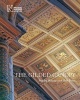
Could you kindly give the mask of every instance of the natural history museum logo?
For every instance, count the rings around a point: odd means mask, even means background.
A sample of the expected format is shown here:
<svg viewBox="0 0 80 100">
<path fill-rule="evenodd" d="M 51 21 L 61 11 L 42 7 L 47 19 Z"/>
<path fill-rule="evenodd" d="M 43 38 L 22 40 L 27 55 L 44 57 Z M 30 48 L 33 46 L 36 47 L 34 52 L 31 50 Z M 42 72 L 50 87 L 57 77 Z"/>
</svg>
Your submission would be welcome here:
<svg viewBox="0 0 80 100">
<path fill-rule="evenodd" d="M 22 12 L 22 7 L 15 7 L 12 5 L 7 5 L 7 12 Z"/>
</svg>

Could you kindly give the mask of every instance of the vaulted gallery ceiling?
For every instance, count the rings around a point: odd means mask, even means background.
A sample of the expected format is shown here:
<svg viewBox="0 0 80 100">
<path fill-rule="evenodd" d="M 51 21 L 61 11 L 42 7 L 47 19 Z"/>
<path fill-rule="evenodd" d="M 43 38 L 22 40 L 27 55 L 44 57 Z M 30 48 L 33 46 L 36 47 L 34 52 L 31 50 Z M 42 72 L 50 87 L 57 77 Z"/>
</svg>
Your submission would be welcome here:
<svg viewBox="0 0 80 100">
<path fill-rule="evenodd" d="M 42 77 L 34 77 L 34 78 L 39 85 L 51 96 L 53 100 L 72 100 L 72 98 L 76 98 L 73 100 L 79 100 L 80 98 L 79 92 L 80 90 L 80 74 L 79 76 L 80 70 L 80 25 L 74 21 L 71 17 L 56 6 L 52 4 L 46 0 L 25 0 L 21 2 L 20 6 L 22 6 L 23 10 L 22 14 L 24 17 L 24 22 L 23 20 L 20 24 L 24 27 L 27 32 L 19 39 L 19 43 L 22 44 L 22 48 L 15 54 L 13 55 L 14 63 L 19 66 L 23 67 L 24 69 L 30 73 L 50 73 L 50 74 L 54 73 L 56 74 L 65 73 L 66 75 L 61 74 L 61 78 L 60 76 L 56 76 L 56 78 L 52 77 L 45 77 L 46 80 L 56 80 L 56 82 L 41 82 L 40 79 L 45 79 Z M 79 15 L 80 15 L 80 1 L 78 0 L 64 0 L 65 3 L 70 7 Z M 40 98 L 31 91 L 26 93 L 27 89 L 26 88 L 24 95 L 19 97 L 20 98 L 16 100 L 29 100 L 24 98 L 29 97 L 26 95 L 30 95 L 29 98 L 31 98 L 31 100 L 40 100 Z M 67 74 L 69 73 L 75 73 L 75 77 L 72 77 L 74 76 Z M 30 94 L 34 94 L 35 99 L 32 99 L 34 97 Z M 64 81 L 59 82 L 59 80 L 67 80 L 63 82 Z M 70 79 L 76 81 L 69 81 Z"/>
<path fill-rule="evenodd" d="M 15 40 L 13 44 L 9 44 L 13 47 L 11 48 L 10 49 L 10 53 L 13 57 L 13 60 L 14 64 L 23 68 L 29 73 L 48 73 L 57 75 L 60 74 L 60 76 L 56 76 L 55 78 L 51 76 L 52 77 L 34 77 L 34 79 L 47 93 L 53 100 L 80 100 L 80 53 L 80 24 L 75 20 L 78 20 L 71 17 L 74 15 L 70 16 L 71 15 L 67 14 L 71 12 L 65 12 L 55 5 L 51 3 L 47 0 L 22 0 L 19 6 L 23 7 L 22 8 L 22 13 L 20 13 L 24 16 L 24 20 L 21 22 L 20 23 L 24 28 L 26 31 L 26 33 L 19 39 L 18 44 Z M 15 96 L 16 100 L 42 100 L 36 93 L 31 90 L 26 88 L 20 81 L 15 80 Z M 67 5 L 66 8 L 69 7 L 68 11 L 69 10 L 73 12 L 72 13 L 78 17 L 76 18 L 80 18 L 80 0 L 61 0 L 62 1 L 61 3 L 64 2 L 63 4 Z M 50 82 L 42 82 L 39 80 L 45 80 L 43 79 L 47 80 Z M 74 76 L 69 74 L 73 72 L 75 76 L 73 77 Z M 60 0 L 54 0 L 54 1 L 58 1 L 60 4 L 60 1 Z M 52 82 L 48 80 L 52 80 L 56 82 Z M 61 80 L 66 80 L 64 81 L 59 81 Z"/>
</svg>

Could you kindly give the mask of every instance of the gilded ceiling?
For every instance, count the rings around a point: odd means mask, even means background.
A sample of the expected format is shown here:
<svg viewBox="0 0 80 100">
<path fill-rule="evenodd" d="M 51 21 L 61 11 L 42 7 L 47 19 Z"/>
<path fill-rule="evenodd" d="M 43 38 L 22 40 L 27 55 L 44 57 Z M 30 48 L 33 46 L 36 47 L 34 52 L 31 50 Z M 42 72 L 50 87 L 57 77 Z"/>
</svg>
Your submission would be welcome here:
<svg viewBox="0 0 80 100">
<path fill-rule="evenodd" d="M 55 78 L 51 76 L 49 77 L 34 77 L 34 78 L 47 93 L 55 100 L 72 100 L 72 98 L 76 98 L 73 100 L 79 100 L 80 96 L 79 97 L 80 85 L 80 80 L 79 76 L 80 71 L 79 66 L 80 68 L 80 26 L 70 17 L 54 5 L 53 5 L 46 1 L 48 0 L 34 0 L 34 2 L 31 0 L 24 0 L 21 4 L 23 8 L 23 12 L 22 13 L 24 16 L 25 17 L 23 22 L 19 23 L 28 31 L 19 39 L 19 43 L 21 43 L 24 47 L 24 48 L 20 50 L 14 56 L 13 54 L 14 62 L 16 65 L 20 65 L 26 70 L 31 73 L 32 72 L 39 74 L 37 73 L 45 73 L 56 74 L 65 73 L 60 76 L 56 76 Z M 79 7 L 80 3 L 79 0 L 73 0 L 67 1 L 69 0 L 64 0 L 70 7 L 74 8 L 74 9 L 79 15 L 80 11 Z M 40 80 L 44 80 L 44 79 L 49 80 L 53 80 L 51 81 L 42 83 Z M 22 99 L 16 99 L 19 100 L 25 99 L 23 100 L 29 100 L 23 98 L 27 98 L 27 93 L 24 97 L 21 97 Z M 69 75 L 68 73 L 74 73 L 75 77 Z M 51 82 L 55 80 L 57 81 L 55 82 Z M 36 100 L 41 100 L 39 99 L 33 99 Z M 64 81 L 59 81 L 61 80 L 66 80 Z"/>
<path fill-rule="evenodd" d="M 60 76 L 56 76 L 55 78 L 51 76 L 52 77 L 34 77 L 34 78 L 43 89 L 51 96 L 53 100 L 80 100 L 80 74 L 79 76 L 80 70 L 80 25 L 77 23 L 69 16 L 57 7 L 46 0 L 22 0 L 21 4 L 20 2 L 20 7 L 21 5 L 23 10 L 22 14 L 24 17 L 24 22 L 23 20 L 20 24 L 26 29 L 26 33 L 19 39 L 19 42 L 21 45 L 16 46 L 15 40 L 11 45 L 13 48 L 14 46 L 14 50 L 11 49 L 10 51 L 11 55 L 13 55 L 14 64 L 22 67 L 27 71 L 30 73 L 32 72 L 35 73 L 43 73 L 58 74 L 65 73 Z M 32 91 L 31 90 L 22 95 L 20 94 L 18 99 L 18 95 L 16 100 L 41 100 L 41 98 Z M 70 6 L 77 14 L 80 14 L 80 0 L 63 0 L 66 4 Z M 20 92 L 17 90 L 22 89 L 24 92 L 24 86 L 21 84 L 15 81 L 15 92 L 18 93 Z M 40 79 L 53 80 L 53 81 L 56 80 L 56 82 L 41 82 Z M 67 74 L 69 73 L 74 73 L 75 77 L 72 77 L 74 76 Z M 66 80 L 64 81 L 59 81 L 61 80 Z"/>
</svg>

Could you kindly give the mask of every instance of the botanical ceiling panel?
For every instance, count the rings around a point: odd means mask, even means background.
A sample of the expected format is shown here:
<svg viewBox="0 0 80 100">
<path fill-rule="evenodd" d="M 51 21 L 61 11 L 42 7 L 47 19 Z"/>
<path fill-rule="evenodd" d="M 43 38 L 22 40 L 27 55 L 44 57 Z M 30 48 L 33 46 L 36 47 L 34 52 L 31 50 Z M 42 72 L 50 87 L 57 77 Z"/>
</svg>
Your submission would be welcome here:
<svg viewBox="0 0 80 100">
<path fill-rule="evenodd" d="M 28 18 L 32 16 L 32 15 L 36 13 L 47 5 L 49 5 L 43 0 L 34 0 L 34 3 L 33 0 L 23 0 L 22 4 L 21 5 L 23 10 L 22 14 L 26 16 Z"/>
<path fill-rule="evenodd" d="M 55 62 L 60 68 L 64 68 L 66 66 L 70 64 L 76 60 L 74 56 L 70 53 L 70 50 L 69 52 L 65 46 L 62 46 L 62 47 L 58 49 L 50 54 L 49 55 L 54 62 L 55 60 Z"/>
<path fill-rule="evenodd" d="M 68 93 L 74 90 L 74 89 L 66 79 L 61 76 L 57 76 L 59 77 L 52 79 L 53 81 L 52 82 L 48 82 L 49 85 L 60 97 L 63 96 Z"/>
<path fill-rule="evenodd" d="M 56 10 L 58 9 L 56 9 L 53 7 L 51 8 L 41 15 L 35 20 L 35 23 L 45 28 L 45 29 L 49 29 L 54 26 L 59 24 L 59 23 L 65 19 L 67 19 L 58 11 Z"/>
<path fill-rule="evenodd" d="M 36 72 L 39 73 L 47 73 L 45 74 L 50 73 L 51 74 L 57 72 L 57 70 L 54 66 L 54 65 L 51 64 L 47 59 L 48 58 L 44 58 L 40 60 L 35 63 L 31 66 L 34 70 L 35 69 Z M 42 77 L 43 79 L 47 77 Z"/>
<path fill-rule="evenodd" d="M 47 36 L 45 37 L 38 42 L 33 45 L 33 47 L 34 47 L 42 51 L 45 51 L 49 49 L 55 45 L 55 44 L 59 41 L 54 38 L 50 36 Z"/>
<path fill-rule="evenodd" d="M 75 31 L 79 28 L 72 22 L 70 21 L 60 27 L 58 28 L 60 29 L 58 29 L 52 33 L 52 34 L 57 36 L 62 39 L 64 39 L 69 36 L 73 34 L 74 32 L 75 34 Z"/>
<path fill-rule="evenodd" d="M 28 48 L 28 49 L 24 51 L 15 57 L 14 58 L 15 60 L 21 62 L 25 64 L 26 63 L 27 63 L 33 59 L 37 56 L 39 55 L 39 53 L 33 50 Z"/>
<path fill-rule="evenodd" d="M 30 44 L 31 43 L 37 39 L 45 34 L 45 33 L 42 32 L 42 31 L 35 27 L 31 25 L 26 25 L 25 28 L 25 30 L 28 32 L 26 33 L 19 39 L 19 43 L 21 41 L 26 44 Z"/>
</svg>

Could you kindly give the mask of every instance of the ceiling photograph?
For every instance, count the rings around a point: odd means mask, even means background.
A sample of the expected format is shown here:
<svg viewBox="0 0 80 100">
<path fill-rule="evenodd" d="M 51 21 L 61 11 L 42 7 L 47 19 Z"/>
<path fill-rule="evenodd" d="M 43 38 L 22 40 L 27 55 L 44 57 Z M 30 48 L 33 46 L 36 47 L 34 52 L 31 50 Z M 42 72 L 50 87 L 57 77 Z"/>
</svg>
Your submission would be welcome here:
<svg viewBox="0 0 80 100">
<path fill-rule="evenodd" d="M 21 37 L 15 38 L 13 42 L 10 42 L 9 47 L 9 53 L 12 57 L 13 58 L 14 70 L 14 90 L 15 100 L 80 100 L 80 0 L 1 0 L 4 8 L 6 10 L 5 5 L 10 4 L 20 7 L 22 7 L 22 12 L 18 12 L 25 18 L 21 21 L 17 18 L 16 19 L 16 23 L 18 23 L 24 28 L 25 32 Z M 17 36 L 21 35 L 18 32 L 14 31 L 14 32 Z M 10 13 L 9 17 L 13 16 Z M 3 30 L 2 26 L 1 28 L 0 27 L 1 31 Z M 15 77 L 18 76 L 20 76 L 19 77 Z"/>
</svg>

